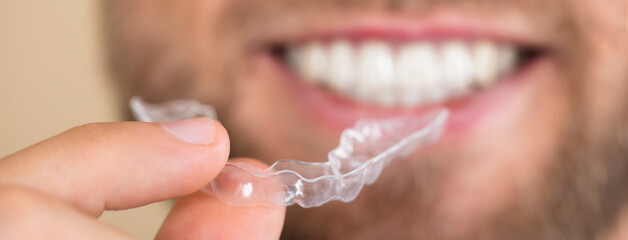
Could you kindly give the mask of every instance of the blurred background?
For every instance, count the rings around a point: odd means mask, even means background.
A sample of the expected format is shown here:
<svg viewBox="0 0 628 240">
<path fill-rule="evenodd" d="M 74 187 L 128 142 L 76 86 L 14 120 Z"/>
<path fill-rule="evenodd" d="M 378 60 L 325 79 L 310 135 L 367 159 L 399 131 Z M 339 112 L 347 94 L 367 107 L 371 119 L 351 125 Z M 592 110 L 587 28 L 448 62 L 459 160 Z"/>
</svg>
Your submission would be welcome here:
<svg viewBox="0 0 628 240">
<path fill-rule="evenodd" d="M 114 85 L 107 72 L 101 32 L 99 0 L 74 0 L 58 1 L 36 0 L 1 0 L 0 5 L 0 158 L 75 126 L 91 122 L 122 121 L 124 101 L 118 98 Z M 100 219 L 140 239 L 152 239 L 167 213 L 170 203 L 153 204 L 142 208 L 126 211 L 106 212 Z"/>
</svg>

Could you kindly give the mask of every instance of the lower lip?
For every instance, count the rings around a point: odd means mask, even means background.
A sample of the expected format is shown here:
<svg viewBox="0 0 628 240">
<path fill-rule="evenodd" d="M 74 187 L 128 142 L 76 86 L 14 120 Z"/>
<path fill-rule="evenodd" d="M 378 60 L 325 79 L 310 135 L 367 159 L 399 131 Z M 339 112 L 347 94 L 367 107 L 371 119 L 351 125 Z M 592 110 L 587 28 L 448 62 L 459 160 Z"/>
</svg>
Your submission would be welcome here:
<svg viewBox="0 0 628 240">
<path fill-rule="evenodd" d="M 408 107 L 385 107 L 362 103 L 352 99 L 345 98 L 332 91 L 313 86 L 302 80 L 289 71 L 280 63 L 274 61 L 276 66 L 282 73 L 284 82 L 296 103 L 298 109 L 309 116 L 315 124 L 319 124 L 333 132 L 339 132 L 346 128 L 351 127 L 358 119 L 369 118 L 387 118 L 397 116 L 415 116 L 444 107 L 450 110 L 450 115 L 445 134 L 449 136 L 461 134 L 471 129 L 475 124 L 492 111 L 500 109 L 509 99 L 514 97 L 521 88 L 520 86 L 537 67 L 545 61 L 546 57 L 541 57 L 521 67 L 518 71 L 491 88 L 441 103 Z"/>
</svg>

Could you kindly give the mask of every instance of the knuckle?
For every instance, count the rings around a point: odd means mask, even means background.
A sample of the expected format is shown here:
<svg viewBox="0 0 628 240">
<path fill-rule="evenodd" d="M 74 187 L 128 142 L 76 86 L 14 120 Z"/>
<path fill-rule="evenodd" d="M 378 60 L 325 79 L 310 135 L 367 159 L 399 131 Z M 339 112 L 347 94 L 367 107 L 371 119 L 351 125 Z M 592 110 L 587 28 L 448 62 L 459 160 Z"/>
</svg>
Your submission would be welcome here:
<svg viewBox="0 0 628 240">
<path fill-rule="evenodd" d="M 126 142 L 131 141 L 130 137 L 134 135 L 150 133 L 150 126 L 152 124 L 121 122 L 114 122 L 112 123 L 88 123 L 73 128 L 69 130 L 70 135 L 77 140 L 86 143 L 91 143 L 113 145 L 117 144 L 120 142 Z"/>
<path fill-rule="evenodd" d="M 92 123 L 87 123 L 89 124 L 84 124 L 73 128 L 69 130 L 71 136 L 72 136 L 78 140 L 84 142 L 100 142 L 104 141 L 107 137 L 106 135 L 108 131 L 103 130 L 102 124 Z"/>
<path fill-rule="evenodd" d="M 90 159 L 94 157 L 102 155 L 104 151 L 111 151 L 116 143 L 125 139 L 116 139 L 115 134 L 118 132 L 114 129 L 108 130 L 111 128 L 109 124 L 101 123 L 89 123 L 72 128 L 68 131 L 64 141 L 71 143 L 66 147 L 74 154 L 78 154 L 83 159 Z"/>
<path fill-rule="evenodd" d="M 136 147 L 142 142 L 137 141 L 138 136 L 150 137 L 152 132 L 154 132 L 154 126 L 151 124 L 123 122 L 114 122 L 112 123 L 90 123 L 77 126 L 69 130 L 65 136 L 59 139 L 62 143 L 63 149 L 71 155 L 87 164 L 95 164 L 104 158 L 117 156 L 123 153 L 135 151 Z"/>
</svg>

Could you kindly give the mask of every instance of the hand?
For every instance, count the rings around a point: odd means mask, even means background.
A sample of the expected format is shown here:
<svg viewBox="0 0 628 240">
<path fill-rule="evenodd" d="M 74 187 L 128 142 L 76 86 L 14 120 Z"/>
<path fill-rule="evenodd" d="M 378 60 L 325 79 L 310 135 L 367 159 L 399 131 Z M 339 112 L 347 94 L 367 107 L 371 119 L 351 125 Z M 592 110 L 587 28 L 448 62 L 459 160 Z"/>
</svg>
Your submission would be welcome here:
<svg viewBox="0 0 628 240">
<path fill-rule="evenodd" d="M 127 209 L 173 198 L 179 198 L 157 236 L 158 239 L 278 239 L 284 221 L 285 207 L 238 208 L 225 205 L 214 197 L 198 192 L 194 193 L 212 180 L 223 168 L 229 153 L 229 140 L 225 129 L 214 121 L 204 118 L 199 118 L 179 122 L 162 124 L 135 122 L 89 124 L 72 129 L 0 160 L 0 239 L 130 239 L 123 232 L 106 225 L 96 219 L 105 210 Z M 235 160 L 262 163 L 250 159 Z"/>
</svg>

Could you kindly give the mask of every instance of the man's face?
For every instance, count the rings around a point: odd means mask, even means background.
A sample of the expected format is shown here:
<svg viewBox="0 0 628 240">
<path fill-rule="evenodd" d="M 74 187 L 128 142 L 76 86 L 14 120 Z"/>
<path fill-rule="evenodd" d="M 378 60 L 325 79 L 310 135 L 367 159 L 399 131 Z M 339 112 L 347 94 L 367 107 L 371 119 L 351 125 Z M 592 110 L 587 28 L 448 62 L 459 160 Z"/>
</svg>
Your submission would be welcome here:
<svg viewBox="0 0 628 240">
<path fill-rule="evenodd" d="M 627 195 L 622 184 L 628 171 L 627 157 L 628 77 L 624 0 L 468 0 L 299 0 L 127 1 L 121 0 L 108 3 L 114 47 L 113 64 L 122 79 L 132 83 L 132 92 L 155 102 L 175 98 L 195 98 L 215 106 L 233 142 L 232 156 L 254 157 L 270 163 L 279 159 L 326 161 L 326 153 L 337 145 L 340 132 L 361 118 L 383 118 L 400 115 L 418 115 L 439 105 L 452 110 L 446 132 L 435 145 L 417 151 L 412 157 L 397 160 L 387 167 L 374 185 L 366 187 L 353 203 L 333 202 L 314 209 L 289 208 L 284 233 L 285 237 L 368 238 L 553 238 L 591 238 L 610 228 Z"/>
</svg>

